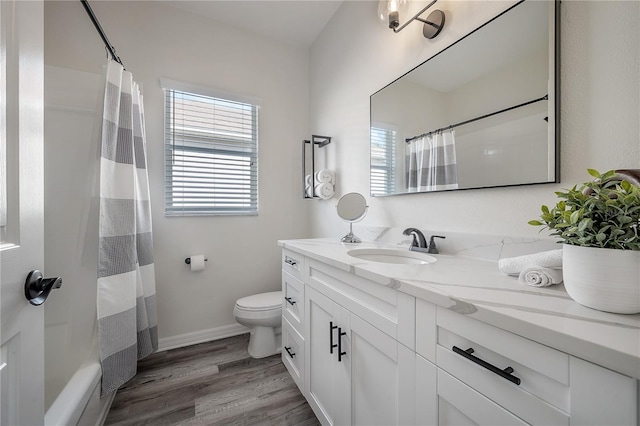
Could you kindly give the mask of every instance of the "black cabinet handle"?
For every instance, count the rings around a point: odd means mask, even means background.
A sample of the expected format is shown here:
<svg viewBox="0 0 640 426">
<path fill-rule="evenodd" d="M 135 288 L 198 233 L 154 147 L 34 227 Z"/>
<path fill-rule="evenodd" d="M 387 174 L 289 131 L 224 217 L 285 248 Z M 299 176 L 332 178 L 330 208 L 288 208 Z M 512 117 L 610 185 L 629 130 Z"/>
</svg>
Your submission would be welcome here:
<svg viewBox="0 0 640 426">
<path fill-rule="evenodd" d="M 285 297 L 285 299 L 289 304 L 293 306 L 294 305 L 297 303 L 291 299 L 293 298 L 289 297 Z"/>
<path fill-rule="evenodd" d="M 284 348 L 289 356 L 289 357 L 293 359 L 295 357 L 295 353 L 292 353 L 291 351 L 291 347 L 287 347 L 285 346 Z"/>
<path fill-rule="evenodd" d="M 341 328 L 338 328 L 338 362 L 342 362 L 342 356 L 346 355 L 346 351 L 342 351 L 342 336 L 344 336 L 348 333 L 344 332 L 343 332 Z"/>
<path fill-rule="evenodd" d="M 454 352 L 481 366 L 502 377 L 512 382 L 517 385 L 521 385 L 521 379 L 511 374 L 514 371 L 512 367 L 508 367 L 504 369 L 501 369 L 471 354 L 474 352 L 473 347 L 466 350 L 463 350 L 456 346 L 453 346 L 452 349 Z"/>
<path fill-rule="evenodd" d="M 333 349 L 339 345 L 333 343 L 333 330 L 339 327 L 333 325 L 333 322 L 330 322 L 330 354 L 333 354 Z"/>
<path fill-rule="evenodd" d="M 296 261 L 288 257 L 285 258 L 285 263 L 289 264 L 290 266 L 294 266 L 298 263 Z"/>
</svg>

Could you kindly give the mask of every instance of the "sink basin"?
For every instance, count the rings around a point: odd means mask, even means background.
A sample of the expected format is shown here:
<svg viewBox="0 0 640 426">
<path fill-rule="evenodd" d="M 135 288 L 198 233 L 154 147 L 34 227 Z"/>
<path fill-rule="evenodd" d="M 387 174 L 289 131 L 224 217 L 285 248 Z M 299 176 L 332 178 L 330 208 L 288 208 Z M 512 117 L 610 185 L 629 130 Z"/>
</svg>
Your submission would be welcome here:
<svg viewBox="0 0 640 426">
<path fill-rule="evenodd" d="M 359 259 L 369 261 L 392 264 L 406 264 L 413 265 L 434 263 L 437 259 L 434 257 L 423 253 L 410 251 L 407 249 L 403 250 L 395 249 L 373 248 L 364 248 L 360 249 L 354 249 L 347 252 L 349 256 Z"/>
</svg>

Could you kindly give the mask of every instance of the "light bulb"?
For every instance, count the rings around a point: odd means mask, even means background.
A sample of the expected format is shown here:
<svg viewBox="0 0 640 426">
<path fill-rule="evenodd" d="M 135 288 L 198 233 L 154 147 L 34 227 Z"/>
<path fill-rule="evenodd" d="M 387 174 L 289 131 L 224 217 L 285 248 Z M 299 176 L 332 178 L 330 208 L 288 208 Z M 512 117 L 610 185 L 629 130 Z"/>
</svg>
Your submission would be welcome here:
<svg viewBox="0 0 640 426">
<path fill-rule="evenodd" d="M 393 29 L 399 26 L 399 16 L 405 13 L 408 6 L 407 0 L 380 0 L 378 7 L 378 15 L 379 19 Z"/>
</svg>

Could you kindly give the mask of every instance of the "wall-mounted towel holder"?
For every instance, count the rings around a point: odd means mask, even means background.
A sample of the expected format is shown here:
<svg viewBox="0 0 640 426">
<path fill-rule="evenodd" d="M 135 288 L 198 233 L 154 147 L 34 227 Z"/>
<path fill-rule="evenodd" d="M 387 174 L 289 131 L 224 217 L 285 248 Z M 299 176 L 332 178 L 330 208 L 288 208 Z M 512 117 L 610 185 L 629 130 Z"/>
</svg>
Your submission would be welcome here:
<svg viewBox="0 0 640 426">
<path fill-rule="evenodd" d="M 312 135 L 311 140 L 302 140 L 302 186 L 303 198 L 308 199 L 316 199 L 320 198 L 312 190 L 312 196 L 308 196 L 306 189 L 306 180 L 307 170 L 306 172 L 307 156 L 306 147 L 310 144 L 310 155 L 311 171 L 310 175 L 314 178 L 316 172 L 315 163 L 315 147 L 321 148 L 331 143 L 331 137 L 316 135 Z M 313 187 L 313 179 L 311 184 Z"/>
</svg>

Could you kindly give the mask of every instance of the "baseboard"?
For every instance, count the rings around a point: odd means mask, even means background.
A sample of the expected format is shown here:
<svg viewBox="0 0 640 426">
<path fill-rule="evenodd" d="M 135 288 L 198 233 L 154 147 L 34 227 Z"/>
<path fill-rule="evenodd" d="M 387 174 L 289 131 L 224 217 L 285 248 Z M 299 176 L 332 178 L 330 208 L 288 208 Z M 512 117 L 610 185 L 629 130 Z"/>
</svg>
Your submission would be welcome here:
<svg viewBox="0 0 640 426">
<path fill-rule="evenodd" d="M 96 426 L 103 426 L 107 418 L 109 411 L 114 400 L 116 395 L 117 391 L 115 391 L 110 394 L 104 398 L 101 404 L 101 409 L 98 415 L 97 421 L 96 422 Z"/>
<path fill-rule="evenodd" d="M 163 351 L 183 347 L 205 342 L 212 341 L 247 333 L 250 331 L 247 327 L 236 323 L 237 324 L 232 324 L 200 331 L 187 333 L 175 336 L 163 338 L 159 338 L 158 351 Z"/>
</svg>

